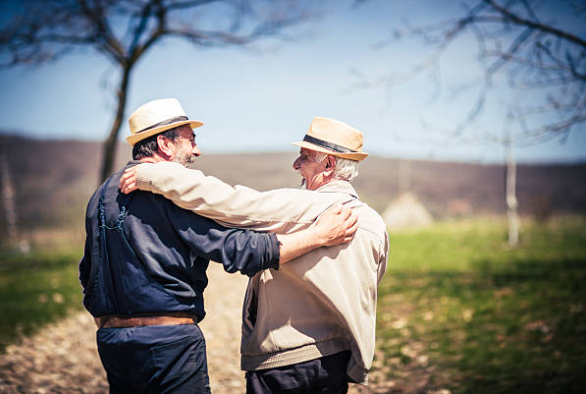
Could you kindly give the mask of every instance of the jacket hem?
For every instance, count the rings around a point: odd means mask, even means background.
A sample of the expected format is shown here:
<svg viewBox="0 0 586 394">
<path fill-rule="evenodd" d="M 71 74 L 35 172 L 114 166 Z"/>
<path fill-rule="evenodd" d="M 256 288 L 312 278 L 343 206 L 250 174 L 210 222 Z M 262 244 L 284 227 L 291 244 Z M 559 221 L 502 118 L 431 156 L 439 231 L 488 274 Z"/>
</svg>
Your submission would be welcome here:
<svg viewBox="0 0 586 394">
<path fill-rule="evenodd" d="M 253 355 L 255 356 L 245 355 L 241 355 L 241 369 L 245 371 L 252 371 L 280 367 L 299 363 L 312 360 L 337 353 L 346 350 L 350 350 L 346 340 L 339 338 L 338 338 L 310 344 L 300 347 L 267 354 Z"/>
</svg>

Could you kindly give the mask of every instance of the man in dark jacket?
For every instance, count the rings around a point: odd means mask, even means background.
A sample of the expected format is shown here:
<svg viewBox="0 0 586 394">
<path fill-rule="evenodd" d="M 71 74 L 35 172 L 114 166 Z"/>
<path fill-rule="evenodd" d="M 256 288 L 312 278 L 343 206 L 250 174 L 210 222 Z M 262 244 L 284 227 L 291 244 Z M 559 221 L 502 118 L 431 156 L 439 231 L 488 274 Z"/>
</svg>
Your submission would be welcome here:
<svg viewBox="0 0 586 394">
<path fill-rule="evenodd" d="M 206 270 L 211 259 L 221 263 L 226 271 L 232 273 L 237 271 L 250 276 L 263 269 L 273 268 L 320 246 L 329 246 L 349 241 L 356 230 L 356 217 L 346 209 L 337 208 L 311 228 L 294 234 L 281 235 L 226 228 L 209 219 L 185 211 L 159 195 L 139 191 L 127 195 L 121 194 L 117 184 L 124 169 L 142 162 L 174 161 L 186 165 L 193 162 L 200 152 L 196 144 L 193 129 L 202 126 L 201 122 L 189 120 L 176 99 L 163 99 L 147 103 L 129 117 L 131 135 L 127 138 L 133 147 L 133 160 L 123 169 L 109 178 L 91 197 L 86 214 L 86 240 L 84 256 L 80 263 L 80 280 L 84 290 L 83 304 L 96 319 L 98 350 L 109 380 L 111 393 L 157 393 L 210 392 L 204 338 L 197 324 L 205 316 L 203 291 L 207 284 Z"/>
</svg>

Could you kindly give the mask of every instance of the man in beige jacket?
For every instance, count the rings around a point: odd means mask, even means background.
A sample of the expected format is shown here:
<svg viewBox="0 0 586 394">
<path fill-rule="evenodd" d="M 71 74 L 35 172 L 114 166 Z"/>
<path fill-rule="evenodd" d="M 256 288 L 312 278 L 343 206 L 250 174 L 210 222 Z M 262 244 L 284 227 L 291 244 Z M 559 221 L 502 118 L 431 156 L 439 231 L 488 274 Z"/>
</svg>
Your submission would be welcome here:
<svg viewBox="0 0 586 394">
<path fill-rule="evenodd" d="M 362 151 L 363 134 L 347 124 L 328 118 L 314 118 L 302 142 L 294 144 L 301 147 L 299 156 L 292 165 L 300 173 L 306 190 L 282 189 L 260 192 L 241 186 L 232 187 L 217 179 L 172 163 L 138 165 L 121 179 L 121 189 L 126 192 L 139 189 L 161 194 L 179 206 L 215 220 L 227 226 L 285 233 L 308 227 L 328 208 L 337 203 L 348 205 L 359 216 L 358 229 L 353 240 L 347 244 L 314 250 L 279 270 L 267 269 L 251 278 L 244 299 L 241 348 L 241 368 L 247 372 L 247 393 L 309 392 L 314 393 L 346 393 L 349 381 L 366 384 L 374 353 L 377 287 L 385 272 L 389 244 L 384 222 L 377 213 L 359 199 L 350 182 L 357 174 L 358 162 L 366 158 L 368 154 Z"/>
</svg>

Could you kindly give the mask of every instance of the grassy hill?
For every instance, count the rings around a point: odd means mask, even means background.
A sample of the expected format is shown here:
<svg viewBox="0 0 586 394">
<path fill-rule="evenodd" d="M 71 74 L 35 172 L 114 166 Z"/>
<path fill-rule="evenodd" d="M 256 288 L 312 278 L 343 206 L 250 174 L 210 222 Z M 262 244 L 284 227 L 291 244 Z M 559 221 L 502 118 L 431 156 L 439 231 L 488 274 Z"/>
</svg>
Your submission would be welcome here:
<svg viewBox="0 0 586 394">
<path fill-rule="evenodd" d="M 82 228 L 85 205 L 97 184 L 102 144 L 95 142 L 56 140 L 41 140 L 5 135 L 0 135 L 0 155 L 5 155 L 15 190 L 18 223 L 21 230 L 45 228 Z M 410 161 L 410 181 L 411 189 L 436 218 L 467 214 L 504 214 L 504 166 L 423 161 Z M 586 213 L 586 185 L 578 179 L 586 179 L 586 164 L 572 165 L 545 165 L 535 166 L 523 165 L 518 167 L 518 197 L 522 214 L 543 216 L 562 213 Z M 287 153 L 228 154 L 203 155 L 194 166 L 208 174 L 216 176 L 231 184 L 241 184 L 261 190 L 283 187 L 298 187 L 301 178 L 290 167 L 296 156 L 295 146 Z M 398 179 L 400 160 L 380 157 L 370 157 L 361 164 L 360 173 L 354 184 L 361 198 L 380 212 L 400 193 Z M 130 159 L 130 148 L 122 142 L 117 157 L 117 168 Z M 4 200 L 0 212 L 0 235 L 5 235 L 7 230 Z"/>
</svg>

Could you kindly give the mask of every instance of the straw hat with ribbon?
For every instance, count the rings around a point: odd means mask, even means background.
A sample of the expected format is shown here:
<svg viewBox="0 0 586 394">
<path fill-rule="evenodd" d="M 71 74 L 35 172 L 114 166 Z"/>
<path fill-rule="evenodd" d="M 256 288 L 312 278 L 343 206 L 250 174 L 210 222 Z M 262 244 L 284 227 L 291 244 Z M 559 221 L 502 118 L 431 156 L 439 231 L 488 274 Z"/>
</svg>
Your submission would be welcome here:
<svg viewBox="0 0 586 394">
<path fill-rule="evenodd" d="M 194 120 L 189 120 L 185 112 L 177 99 L 173 98 L 155 100 L 147 103 L 138 108 L 129 118 L 130 131 L 131 135 L 127 137 L 127 141 L 133 146 L 140 141 L 157 134 L 173 128 L 188 124 L 193 129 L 202 126 L 202 122 Z"/>
<path fill-rule="evenodd" d="M 358 161 L 364 160 L 369 155 L 362 151 L 363 143 L 363 133 L 344 123 L 333 119 L 321 117 L 317 117 L 312 120 L 310 127 L 303 140 L 293 144 L 301 147 L 312 150 L 325 153 L 347 159 Z"/>
</svg>

